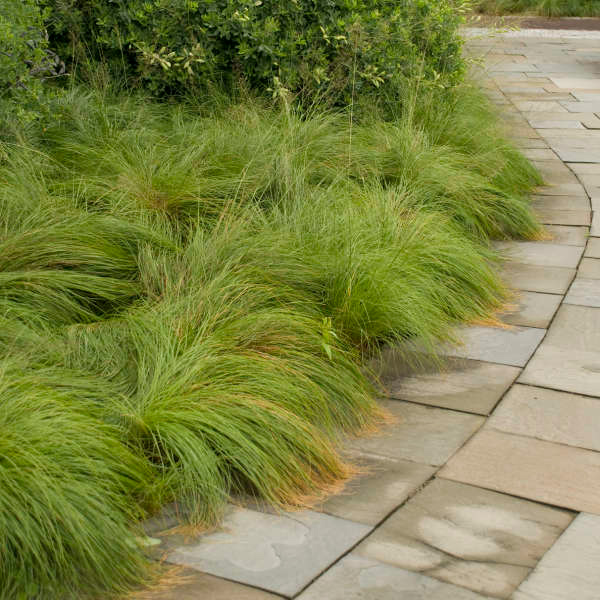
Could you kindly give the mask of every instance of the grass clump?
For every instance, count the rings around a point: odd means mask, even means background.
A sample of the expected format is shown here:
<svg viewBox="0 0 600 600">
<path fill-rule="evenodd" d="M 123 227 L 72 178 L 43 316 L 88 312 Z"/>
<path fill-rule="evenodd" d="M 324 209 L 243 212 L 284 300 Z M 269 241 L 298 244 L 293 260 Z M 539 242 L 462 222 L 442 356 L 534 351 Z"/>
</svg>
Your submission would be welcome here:
<svg viewBox="0 0 600 600">
<path fill-rule="evenodd" d="M 477 11 L 490 14 L 527 13 L 550 17 L 595 17 L 600 16 L 600 2 L 597 0 L 483 0 L 477 7 Z"/>
</svg>

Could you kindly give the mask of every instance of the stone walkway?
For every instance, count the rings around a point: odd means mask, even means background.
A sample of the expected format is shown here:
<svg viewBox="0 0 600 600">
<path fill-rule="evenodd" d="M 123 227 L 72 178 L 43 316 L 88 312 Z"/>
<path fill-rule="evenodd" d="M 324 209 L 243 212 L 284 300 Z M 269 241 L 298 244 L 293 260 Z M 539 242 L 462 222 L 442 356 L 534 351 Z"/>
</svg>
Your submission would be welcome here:
<svg viewBox="0 0 600 600">
<path fill-rule="evenodd" d="M 352 450 L 371 471 L 317 510 L 278 515 L 250 508 L 231 508 L 221 531 L 194 538 L 164 535 L 161 548 L 170 563 L 185 566 L 183 579 L 147 596 L 152 599 L 269 600 L 282 597 L 303 600 L 479 600 L 489 598 L 524 600 L 599 600 L 600 587 L 600 41 L 593 35 L 522 34 L 471 39 L 469 51 L 486 55 L 489 94 L 502 106 L 516 140 L 545 176 L 548 185 L 538 190 L 533 203 L 554 239 L 547 242 L 509 242 L 499 246 L 514 259 L 505 268 L 506 279 L 520 292 L 518 311 L 504 317 L 511 328 L 466 327 L 464 347 L 454 351 L 449 372 L 401 376 L 393 371 L 393 355 L 386 374 L 392 398 L 384 404 L 401 419 L 381 436 L 353 442 Z"/>
</svg>

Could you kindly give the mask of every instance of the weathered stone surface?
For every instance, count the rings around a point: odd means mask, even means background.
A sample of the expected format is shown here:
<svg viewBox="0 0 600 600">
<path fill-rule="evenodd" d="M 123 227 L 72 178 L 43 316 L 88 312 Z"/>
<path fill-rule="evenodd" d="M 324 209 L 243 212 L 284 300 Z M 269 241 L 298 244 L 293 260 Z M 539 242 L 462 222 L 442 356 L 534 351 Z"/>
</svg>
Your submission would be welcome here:
<svg viewBox="0 0 600 600">
<path fill-rule="evenodd" d="M 446 351 L 448 355 L 521 367 L 525 365 L 535 350 L 545 334 L 545 330 L 537 328 L 517 327 L 506 328 L 473 326 L 463 328 L 460 335 L 465 345 L 450 349 Z"/>
<path fill-rule="evenodd" d="M 574 281 L 565 299 L 565 303 L 570 304 L 583 306 L 596 307 L 600 308 L 600 279 L 596 278 L 596 279 L 580 277 L 578 276 Z"/>
<path fill-rule="evenodd" d="M 378 435 L 368 438 L 363 438 L 350 442 L 349 446 L 353 450 L 373 455 L 412 461 L 430 465 L 441 465 L 484 423 L 482 417 L 394 400 L 381 402 L 383 406 L 397 418 L 397 423 L 386 427 Z"/>
<path fill-rule="evenodd" d="M 596 79 L 592 78 L 572 78 L 550 77 L 551 81 L 558 87 L 562 89 L 577 90 L 600 90 L 600 78 Z"/>
<path fill-rule="evenodd" d="M 524 435 L 563 444 L 600 451 L 599 425 L 600 421 L 600 400 L 583 396 L 531 386 L 515 385 L 510 389 L 485 425 L 487 427 L 515 434 Z"/>
<path fill-rule="evenodd" d="M 185 569 L 169 576 L 167 582 L 131 596 L 131 600 L 267 600 L 277 600 L 282 597 L 267 592 L 189 569 Z"/>
<path fill-rule="evenodd" d="M 442 477 L 573 510 L 600 513 L 600 453 L 588 450 L 498 431 L 487 428 L 480 431 L 453 457 L 438 474 Z"/>
<path fill-rule="evenodd" d="M 347 551 L 370 531 L 370 527 L 312 511 L 284 514 L 267 514 L 234 506 L 226 517 L 221 530 L 192 539 L 171 535 L 164 538 L 170 549 L 167 561 L 239 582 L 256 586 L 282 595 L 293 596 L 306 586 L 309 582 Z"/>
<path fill-rule="evenodd" d="M 567 112 L 567 109 L 557 101 L 518 101 L 514 104 L 521 112 Z"/>
<path fill-rule="evenodd" d="M 580 121 L 576 120 L 540 120 L 530 119 L 529 124 L 536 129 L 583 129 L 584 127 Z"/>
<path fill-rule="evenodd" d="M 600 212 L 597 208 L 594 212 L 590 230 L 590 235 L 596 237 L 600 237 Z"/>
<path fill-rule="evenodd" d="M 487 600 L 483 596 L 466 589 L 445 583 L 436 579 L 394 567 L 350 553 L 326 573 L 318 579 L 298 597 L 298 600 Z"/>
<path fill-rule="evenodd" d="M 422 572 L 445 581 L 491 596 L 507 598 L 570 522 L 572 517 L 569 513 L 530 502 L 463 484 L 438 479 L 432 482 L 395 513 L 359 545 L 355 551 L 359 555 L 405 569 Z"/>
<path fill-rule="evenodd" d="M 573 246 L 550 243 L 541 244 L 536 242 L 498 242 L 494 246 L 509 258 L 519 263 L 541 266 L 547 266 L 571 268 L 576 268 L 583 253 L 583 248 Z"/>
<path fill-rule="evenodd" d="M 388 382 L 384 381 L 391 397 L 439 407 L 485 415 L 490 412 L 504 393 L 520 373 L 521 369 L 511 366 L 458 358 L 452 358 L 441 372 L 435 366 L 433 372 L 418 373 L 396 378 Z"/>
<path fill-rule="evenodd" d="M 600 150 L 598 150 L 596 144 L 596 149 L 591 148 L 587 149 L 555 148 L 554 149 L 555 151 L 561 159 L 566 162 L 600 163 Z"/>
<path fill-rule="evenodd" d="M 548 551 L 526 581 L 522 584 L 514 596 L 514 600 L 595 600 L 599 599 L 600 578 L 600 517 L 583 513 L 578 515 L 552 548 Z"/>
<path fill-rule="evenodd" d="M 556 158 L 556 154 L 552 150 L 548 149 L 525 149 L 521 152 L 528 158 L 532 160 L 551 160 Z"/>
<path fill-rule="evenodd" d="M 406 500 L 408 496 L 432 476 L 435 471 L 434 467 L 417 463 L 387 458 L 369 458 L 368 457 L 352 457 L 352 461 L 366 471 L 348 483 L 343 491 L 330 498 L 317 509 L 329 514 L 345 519 L 370 525 L 375 525 Z"/>
<path fill-rule="evenodd" d="M 585 257 L 596 258 L 600 258 L 600 238 L 594 237 L 589 239 L 585 253 Z"/>
<path fill-rule="evenodd" d="M 552 240 L 556 243 L 568 245 L 585 246 L 588 234 L 588 230 L 586 227 L 553 225 L 547 225 L 545 228 L 548 233 L 552 236 Z"/>
<path fill-rule="evenodd" d="M 584 258 L 581 262 L 578 271 L 578 277 L 590 279 L 600 279 L 600 260 L 593 258 Z"/>
<path fill-rule="evenodd" d="M 557 294 L 547 294 L 534 292 L 520 291 L 513 302 L 514 309 L 501 315 L 502 321 L 508 324 L 529 327 L 544 328 L 548 327 L 562 300 L 562 296 Z"/>
<path fill-rule="evenodd" d="M 566 210 L 582 210 L 587 211 L 590 207 L 589 200 L 584 195 L 570 196 L 551 195 L 549 196 L 534 196 L 532 200 L 532 206 L 537 210 L 551 209 Z"/>
<path fill-rule="evenodd" d="M 519 378 L 520 382 L 593 396 L 600 395 L 600 309 L 582 306 L 562 304 L 545 339 Z"/>
<path fill-rule="evenodd" d="M 591 211 L 587 210 L 567 210 L 543 208 L 536 209 L 537 216 L 543 224 L 554 225 L 566 225 L 589 226 L 591 221 Z"/>
<path fill-rule="evenodd" d="M 562 106 L 570 112 L 592 112 L 596 113 L 600 112 L 600 102 L 575 102 L 561 101 Z"/>
</svg>

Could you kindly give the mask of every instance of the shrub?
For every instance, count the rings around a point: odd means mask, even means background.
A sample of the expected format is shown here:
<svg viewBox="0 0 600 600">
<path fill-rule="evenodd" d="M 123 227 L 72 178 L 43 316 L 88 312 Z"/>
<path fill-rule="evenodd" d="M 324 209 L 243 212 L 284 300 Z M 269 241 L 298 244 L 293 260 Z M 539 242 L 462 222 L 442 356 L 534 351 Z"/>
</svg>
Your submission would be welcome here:
<svg viewBox="0 0 600 600">
<path fill-rule="evenodd" d="M 170 0 L 164 1 L 50 0 L 52 42 L 73 61 L 106 59 L 112 70 L 141 83 L 156 94 L 189 92 L 223 79 L 227 81 L 244 79 L 253 87 L 279 95 L 289 91 L 313 97 L 332 93 L 335 99 L 347 102 L 353 89 L 360 92 L 392 84 L 400 78 L 421 75 L 428 79 L 457 80 L 462 75 L 461 40 L 457 30 L 465 4 L 464 0 L 408 0 L 400 3 L 390 0 L 289 0 Z"/>
</svg>

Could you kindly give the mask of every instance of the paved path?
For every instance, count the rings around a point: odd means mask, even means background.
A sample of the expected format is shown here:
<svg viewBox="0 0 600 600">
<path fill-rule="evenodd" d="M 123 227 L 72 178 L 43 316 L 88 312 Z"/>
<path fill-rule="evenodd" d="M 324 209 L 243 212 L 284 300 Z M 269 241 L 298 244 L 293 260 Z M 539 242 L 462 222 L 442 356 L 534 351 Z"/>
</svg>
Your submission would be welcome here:
<svg viewBox="0 0 600 600">
<path fill-rule="evenodd" d="M 520 293 L 518 311 L 504 317 L 512 329 L 473 327 L 464 329 L 465 346 L 453 353 L 450 371 L 401 377 L 394 370 L 394 355 L 387 356 L 386 375 L 392 395 L 386 406 L 401 418 L 383 436 L 354 442 L 352 449 L 372 471 L 353 483 L 347 493 L 333 498 L 318 510 L 282 515 L 232 507 L 222 531 L 192 539 L 165 535 L 163 545 L 170 562 L 186 566 L 184 583 L 151 593 L 153 599 L 267 600 L 281 597 L 305 600 L 471 600 L 502 597 L 517 600 L 599 600 L 600 588 L 600 40 L 582 35 L 559 38 L 546 32 L 544 37 L 516 35 L 470 40 L 470 52 L 486 54 L 489 93 L 502 107 L 516 140 L 543 173 L 548 185 L 538 190 L 533 202 L 554 238 L 549 242 L 500 244 L 514 259 L 506 268 L 505 277 Z"/>
</svg>

